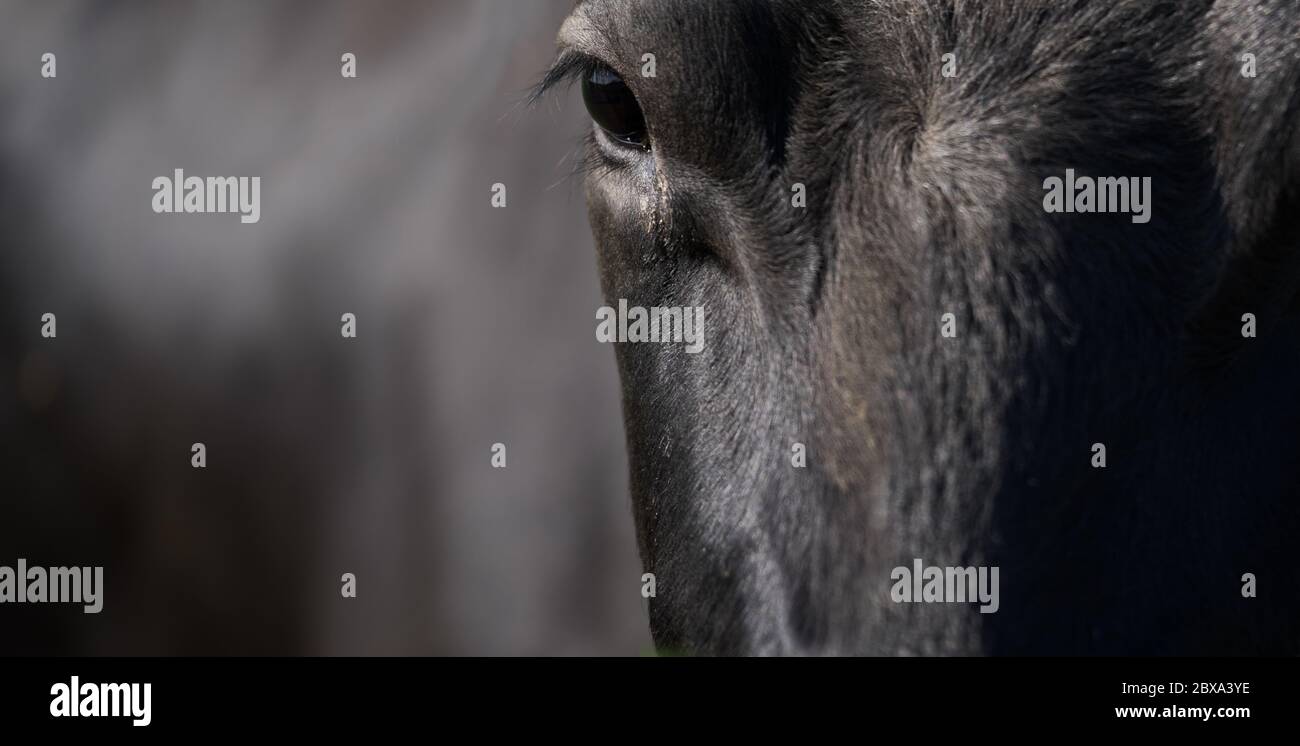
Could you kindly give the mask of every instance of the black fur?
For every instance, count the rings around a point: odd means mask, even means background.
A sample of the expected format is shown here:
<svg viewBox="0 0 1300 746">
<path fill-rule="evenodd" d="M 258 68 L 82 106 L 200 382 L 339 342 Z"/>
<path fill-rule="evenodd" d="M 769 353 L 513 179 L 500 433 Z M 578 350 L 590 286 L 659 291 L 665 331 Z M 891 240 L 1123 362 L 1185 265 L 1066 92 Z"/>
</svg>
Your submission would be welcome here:
<svg viewBox="0 0 1300 746">
<path fill-rule="evenodd" d="M 638 156 L 595 140 L 587 191 L 605 295 L 642 305 L 704 305 L 706 345 L 699 355 L 656 344 L 618 345 L 640 554 L 658 583 L 649 616 L 658 645 L 691 653 L 1039 654 L 1294 654 L 1300 650 L 1300 500 L 1300 6 L 1292 0 L 825 0 L 585 0 L 561 32 L 561 44 L 619 70 L 645 109 L 653 150 Z M 1000 611 L 983 616 L 971 604 L 894 604 L 889 571 L 914 557 L 931 564 L 1000 566 Z M 1134 225 L 1127 215 L 1044 213 L 1042 180 L 1069 168 L 1089 175 L 1153 177 L 1152 221 Z M 807 443 L 808 469 L 791 467 L 791 443 Z M 807 210 L 790 207 L 793 183 L 807 184 Z M 940 338 L 940 317 L 956 314 L 958 338 Z M 1241 314 L 1258 317 L 1258 338 L 1241 338 Z M 1108 468 L 1091 468 L 1093 442 L 1106 444 Z M 656 78 L 638 75 L 645 51 L 657 55 Z M 1242 598 L 1242 574 L 1257 575 L 1258 598 Z M 1246 51 L 1257 55 L 1258 77 L 1239 75 Z M 957 77 L 940 75 L 945 52 L 956 54 Z"/>
</svg>

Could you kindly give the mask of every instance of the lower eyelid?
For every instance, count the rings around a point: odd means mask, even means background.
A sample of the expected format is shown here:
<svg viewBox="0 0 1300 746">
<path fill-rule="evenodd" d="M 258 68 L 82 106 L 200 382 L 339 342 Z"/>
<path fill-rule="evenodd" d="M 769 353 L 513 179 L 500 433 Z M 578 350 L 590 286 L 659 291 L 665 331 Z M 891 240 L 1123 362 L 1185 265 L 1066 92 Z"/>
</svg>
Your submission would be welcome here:
<svg viewBox="0 0 1300 746">
<path fill-rule="evenodd" d="M 585 148 L 580 169 L 584 178 L 600 180 L 617 173 L 631 174 L 638 184 L 649 185 L 653 179 L 652 175 L 656 167 L 654 159 L 649 157 L 650 151 L 617 144 L 610 139 L 595 123 L 585 136 Z M 651 180 L 642 182 L 643 177 Z"/>
<path fill-rule="evenodd" d="M 631 163 L 639 156 L 650 153 L 649 147 L 644 147 L 631 143 L 620 141 L 597 124 L 593 122 L 589 135 L 594 145 L 604 151 L 611 151 L 611 158 L 616 161 Z"/>
</svg>

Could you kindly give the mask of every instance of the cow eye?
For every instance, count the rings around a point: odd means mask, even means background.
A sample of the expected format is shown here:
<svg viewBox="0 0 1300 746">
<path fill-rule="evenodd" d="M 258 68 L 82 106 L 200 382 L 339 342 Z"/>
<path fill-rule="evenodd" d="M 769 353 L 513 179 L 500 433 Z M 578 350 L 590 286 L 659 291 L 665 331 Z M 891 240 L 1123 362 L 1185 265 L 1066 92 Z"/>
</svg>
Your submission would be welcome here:
<svg viewBox="0 0 1300 746">
<path fill-rule="evenodd" d="M 605 65 L 596 65 L 584 76 L 582 88 L 585 105 L 594 122 L 612 138 L 623 144 L 648 150 L 648 137 L 644 115 L 633 93 L 620 76 Z"/>
</svg>

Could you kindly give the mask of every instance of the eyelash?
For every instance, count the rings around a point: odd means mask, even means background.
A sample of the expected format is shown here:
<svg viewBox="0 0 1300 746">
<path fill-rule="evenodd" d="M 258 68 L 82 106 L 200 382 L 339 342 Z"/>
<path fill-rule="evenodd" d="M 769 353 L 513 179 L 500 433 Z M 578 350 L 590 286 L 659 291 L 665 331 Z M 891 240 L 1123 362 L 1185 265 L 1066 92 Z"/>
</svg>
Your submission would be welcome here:
<svg viewBox="0 0 1300 746">
<path fill-rule="evenodd" d="M 594 73 L 596 69 L 605 65 L 600 60 L 580 52 L 572 50 L 564 50 L 532 90 L 528 98 L 528 104 L 533 105 L 540 101 L 553 89 L 567 85 L 571 85 Z"/>
<path fill-rule="evenodd" d="M 576 178 L 583 178 L 590 177 L 598 180 L 616 170 L 617 164 L 604 155 L 598 142 L 595 127 L 586 132 L 582 139 L 579 156 L 575 161 L 575 167 L 572 175 Z"/>
</svg>

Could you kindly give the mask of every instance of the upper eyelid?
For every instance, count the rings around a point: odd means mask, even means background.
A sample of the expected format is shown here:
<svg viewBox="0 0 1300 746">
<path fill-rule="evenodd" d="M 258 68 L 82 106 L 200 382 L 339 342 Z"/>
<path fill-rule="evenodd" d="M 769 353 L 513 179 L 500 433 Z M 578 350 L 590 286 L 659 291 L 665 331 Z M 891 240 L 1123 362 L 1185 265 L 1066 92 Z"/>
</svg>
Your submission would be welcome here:
<svg viewBox="0 0 1300 746">
<path fill-rule="evenodd" d="M 581 0 L 573 12 L 563 23 L 557 37 L 559 51 L 552 65 L 532 91 L 528 99 L 529 104 L 538 102 L 549 91 L 567 82 L 571 82 L 599 67 L 606 67 L 627 80 L 628 76 L 623 74 L 620 55 L 610 41 L 610 37 L 604 23 L 600 22 L 594 3 L 588 4 L 590 0 Z"/>
<path fill-rule="evenodd" d="M 590 6 L 579 5 L 577 9 L 564 21 L 557 35 L 557 42 L 562 51 L 573 51 L 603 61 L 613 67 L 618 60 L 617 50 L 611 43 L 605 26 L 594 16 Z"/>
<path fill-rule="evenodd" d="M 607 30 L 594 14 L 593 5 L 587 5 L 588 0 L 582 0 L 571 15 L 564 21 L 557 36 L 559 52 L 554 62 L 534 91 L 533 100 L 539 98 L 552 88 L 569 80 L 580 72 L 589 72 L 598 67 L 607 67 L 623 77 L 620 55 L 611 43 Z"/>
</svg>

